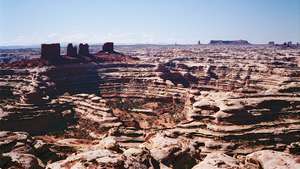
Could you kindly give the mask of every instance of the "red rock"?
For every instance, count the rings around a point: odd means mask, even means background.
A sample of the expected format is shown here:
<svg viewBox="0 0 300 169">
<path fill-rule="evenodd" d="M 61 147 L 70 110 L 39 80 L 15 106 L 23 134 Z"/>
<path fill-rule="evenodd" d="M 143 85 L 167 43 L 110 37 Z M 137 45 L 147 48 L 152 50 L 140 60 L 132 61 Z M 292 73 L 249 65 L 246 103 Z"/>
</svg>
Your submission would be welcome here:
<svg viewBox="0 0 300 169">
<path fill-rule="evenodd" d="M 51 63 L 58 63 L 62 61 L 62 57 L 60 55 L 60 44 L 56 43 L 57 44 L 42 44 L 41 47 L 41 58 L 50 62 Z"/>
<path fill-rule="evenodd" d="M 103 49 L 102 47 L 103 52 L 113 53 L 114 51 L 114 46 L 113 42 L 107 42 L 103 44 Z"/>
<path fill-rule="evenodd" d="M 73 57 L 77 57 L 77 47 L 72 45 L 72 43 L 69 43 L 67 47 L 67 56 Z"/>
<path fill-rule="evenodd" d="M 78 55 L 83 56 L 89 56 L 90 55 L 89 50 L 89 45 L 88 44 L 84 44 L 80 43 L 79 46 L 79 50 Z"/>
</svg>

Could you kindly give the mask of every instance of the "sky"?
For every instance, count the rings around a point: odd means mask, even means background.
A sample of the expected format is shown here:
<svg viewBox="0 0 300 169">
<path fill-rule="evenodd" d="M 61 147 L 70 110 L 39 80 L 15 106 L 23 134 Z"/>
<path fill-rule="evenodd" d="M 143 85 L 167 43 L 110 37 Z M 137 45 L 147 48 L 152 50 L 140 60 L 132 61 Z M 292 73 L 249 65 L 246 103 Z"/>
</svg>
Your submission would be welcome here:
<svg viewBox="0 0 300 169">
<path fill-rule="evenodd" d="M 142 43 L 155 43 L 159 44 L 163 43 L 194 44 L 199 40 L 203 43 L 207 43 L 211 40 L 221 39 L 224 40 L 237 40 L 242 39 L 247 40 L 252 43 L 266 43 L 271 40 L 280 43 L 287 41 L 300 42 L 300 0 L 0 0 L 0 45 L 28 45 L 59 42 L 64 43 L 72 42 L 101 43 L 108 41 L 131 44 Z"/>
</svg>

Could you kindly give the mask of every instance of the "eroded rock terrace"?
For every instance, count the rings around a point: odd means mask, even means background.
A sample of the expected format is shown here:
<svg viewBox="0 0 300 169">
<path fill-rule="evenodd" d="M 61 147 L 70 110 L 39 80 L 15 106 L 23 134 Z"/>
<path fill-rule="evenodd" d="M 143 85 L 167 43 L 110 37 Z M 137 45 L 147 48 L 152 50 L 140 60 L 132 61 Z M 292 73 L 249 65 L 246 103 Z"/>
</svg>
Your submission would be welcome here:
<svg viewBox="0 0 300 169">
<path fill-rule="evenodd" d="M 19 64 L 1 65 L 0 76 L 0 136 L 0 167 L 5 168 L 13 167 L 34 168 L 163 168 L 267 168 L 299 168 L 300 136 L 300 50 L 263 46 L 204 46 L 180 46 L 129 48 L 120 48 L 125 54 L 104 51 L 80 57 L 79 61 L 56 65 L 44 64 L 38 66 Z M 274 165 L 270 157 L 281 161 Z"/>
</svg>

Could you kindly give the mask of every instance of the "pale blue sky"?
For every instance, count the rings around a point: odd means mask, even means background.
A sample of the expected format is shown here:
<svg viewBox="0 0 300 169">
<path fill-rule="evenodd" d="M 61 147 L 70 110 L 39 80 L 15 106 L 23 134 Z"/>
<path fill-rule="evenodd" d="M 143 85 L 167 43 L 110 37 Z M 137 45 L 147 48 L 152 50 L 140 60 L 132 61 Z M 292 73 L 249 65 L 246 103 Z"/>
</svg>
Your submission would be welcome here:
<svg viewBox="0 0 300 169">
<path fill-rule="evenodd" d="M 77 42 L 100 43 L 107 41 L 113 41 L 117 43 L 196 43 L 198 39 L 205 43 L 212 39 L 225 39 L 229 40 L 240 39 L 246 39 L 253 43 L 265 43 L 272 40 L 277 42 L 290 41 L 300 41 L 300 0 L 0 0 L 0 45 L 25 45 L 55 42 Z"/>
</svg>

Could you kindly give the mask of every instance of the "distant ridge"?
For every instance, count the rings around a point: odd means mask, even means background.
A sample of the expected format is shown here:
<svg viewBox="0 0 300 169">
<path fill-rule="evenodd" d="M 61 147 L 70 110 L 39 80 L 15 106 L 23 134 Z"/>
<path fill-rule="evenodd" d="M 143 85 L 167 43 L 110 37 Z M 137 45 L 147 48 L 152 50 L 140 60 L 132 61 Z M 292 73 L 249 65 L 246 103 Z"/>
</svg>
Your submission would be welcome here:
<svg viewBox="0 0 300 169">
<path fill-rule="evenodd" d="M 214 45 L 250 45 L 250 43 L 246 40 L 211 40 L 209 44 Z"/>
</svg>

